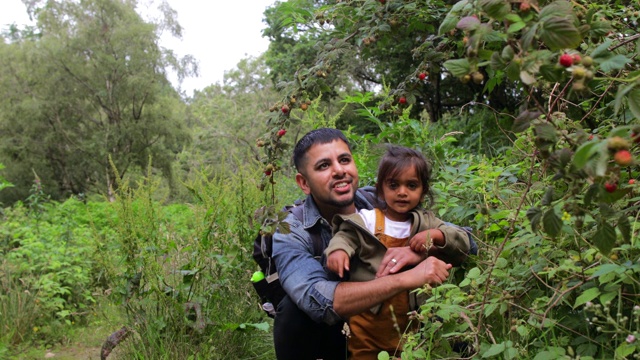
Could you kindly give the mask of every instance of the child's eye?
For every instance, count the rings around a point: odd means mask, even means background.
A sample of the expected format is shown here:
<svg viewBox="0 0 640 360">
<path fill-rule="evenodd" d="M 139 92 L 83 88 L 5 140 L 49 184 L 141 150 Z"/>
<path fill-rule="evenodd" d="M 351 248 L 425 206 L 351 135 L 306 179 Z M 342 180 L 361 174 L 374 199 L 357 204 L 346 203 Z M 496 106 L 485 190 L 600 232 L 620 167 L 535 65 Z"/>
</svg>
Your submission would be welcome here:
<svg viewBox="0 0 640 360">
<path fill-rule="evenodd" d="M 409 185 L 408 183 L 408 188 L 411 190 L 416 190 L 418 188 L 418 184 L 414 183 L 410 183 Z"/>
</svg>

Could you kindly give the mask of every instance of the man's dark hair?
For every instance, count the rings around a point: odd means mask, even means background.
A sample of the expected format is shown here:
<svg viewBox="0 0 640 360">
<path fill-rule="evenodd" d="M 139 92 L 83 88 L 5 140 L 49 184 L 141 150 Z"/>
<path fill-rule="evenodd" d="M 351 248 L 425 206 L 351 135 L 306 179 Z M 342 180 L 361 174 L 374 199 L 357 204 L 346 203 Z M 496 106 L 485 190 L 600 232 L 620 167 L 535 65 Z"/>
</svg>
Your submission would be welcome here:
<svg viewBox="0 0 640 360">
<path fill-rule="evenodd" d="M 340 130 L 331 128 L 320 128 L 311 131 L 304 135 L 297 143 L 293 151 L 293 162 L 298 172 L 300 172 L 303 165 L 303 161 L 306 154 L 310 147 L 316 144 L 325 144 L 330 143 L 336 140 L 341 140 L 346 143 L 351 152 L 351 147 L 346 137 Z"/>
<path fill-rule="evenodd" d="M 393 145 L 388 145 L 387 150 L 379 163 L 376 187 L 377 196 L 382 199 L 383 193 L 383 187 L 384 183 L 398 177 L 401 172 L 413 166 L 422 185 L 423 189 L 422 197 L 429 197 L 429 205 L 434 203 L 433 194 L 429 185 L 432 169 L 430 164 L 419 151 L 405 147 Z"/>
</svg>

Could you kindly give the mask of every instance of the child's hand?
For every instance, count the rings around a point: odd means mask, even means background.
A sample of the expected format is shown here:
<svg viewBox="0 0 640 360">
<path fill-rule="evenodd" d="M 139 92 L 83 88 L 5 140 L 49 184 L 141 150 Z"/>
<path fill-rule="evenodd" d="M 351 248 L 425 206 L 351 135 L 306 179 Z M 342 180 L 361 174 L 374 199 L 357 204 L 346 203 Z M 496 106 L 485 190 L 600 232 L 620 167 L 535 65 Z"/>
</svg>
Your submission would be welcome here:
<svg viewBox="0 0 640 360">
<path fill-rule="evenodd" d="M 416 234 L 416 236 L 415 236 L 410 240 L 409 245 L 412 250 L 417 253 L 424 253 L 428 250 L 426 246 L 427 240 L 428 239 L 424 236 L 417 236 L 420 234 Z"/>
<path fill-rule="evenodd" d="M 344 270 L 349 271 L 349 256 L 345 251 L 341 250 L 337 250 L 330 253 L 327 259 L 327 267 L 333 272 L 338 274 L 340 278 L 343 278 Z"/>
</svg>

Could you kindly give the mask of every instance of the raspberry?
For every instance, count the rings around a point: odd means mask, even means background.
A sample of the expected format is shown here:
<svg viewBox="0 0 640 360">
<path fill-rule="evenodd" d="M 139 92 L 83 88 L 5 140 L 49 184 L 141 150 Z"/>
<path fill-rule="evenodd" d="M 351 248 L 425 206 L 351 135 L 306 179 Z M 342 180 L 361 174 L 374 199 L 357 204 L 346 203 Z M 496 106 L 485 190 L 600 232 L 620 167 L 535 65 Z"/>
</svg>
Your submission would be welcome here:
<svg viewBox="0 0 640 360">
<path fill-rule="evenodd" d="M 405 97 L 403 96 L 404 97 L 400 97 L 398 101 L 401 104 L 406 104 L 407 101 Z"/>
<path fill-rule="evenodd" d="M 565 67 L 569 67 L 573 65 L 573 58 L 571 55 L 564 53 L 566 54 L 561 55 L 559 59 L 560 66 L 561 65 Z"/>
<path fill-rule="evenodd" d="M 277 133 L 278 137 L 281 137 L 285 135 L 287 131 L 285 130 L 287 129 L 280 129 Z"/>
<path fill-rule="evenodd" d="M 620 166 L 625 167 L 631 165 L 633 162 L 633 158 L 631 154 L 628 150 L 620 150 L 615 153 L 614 157 L 614 161 Z"/>
<path fill-rule="evenodd" d="M 607 192 L 612 193 L 617 190 L 617 184 L 615 183 L 605 183 L 604 187 Z"/>
</svg>

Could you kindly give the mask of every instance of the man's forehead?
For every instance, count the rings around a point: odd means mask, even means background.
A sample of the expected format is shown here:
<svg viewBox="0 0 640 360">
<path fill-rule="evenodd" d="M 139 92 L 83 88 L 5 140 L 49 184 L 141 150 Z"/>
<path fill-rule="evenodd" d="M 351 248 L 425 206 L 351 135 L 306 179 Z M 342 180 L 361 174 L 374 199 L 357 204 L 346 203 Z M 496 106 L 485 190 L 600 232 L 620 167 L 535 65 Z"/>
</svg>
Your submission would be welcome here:
<svg viewBox="0 0 640 360">
<path fill-rule="evenodd" d="M 344 154 L 352 155 L 348 145 L 344 141 L 337 139 L 331 142 L 327 143 L 318 143 L 311 146 L 308 150 L 306 155 L 310 158 L 308 159 L 313 161 L 322 158 L 330 157 L 337 153 L 339 157 Z M 309 157 L 313 157 L 315 159 L 312 159 Z"/>
</svg>

